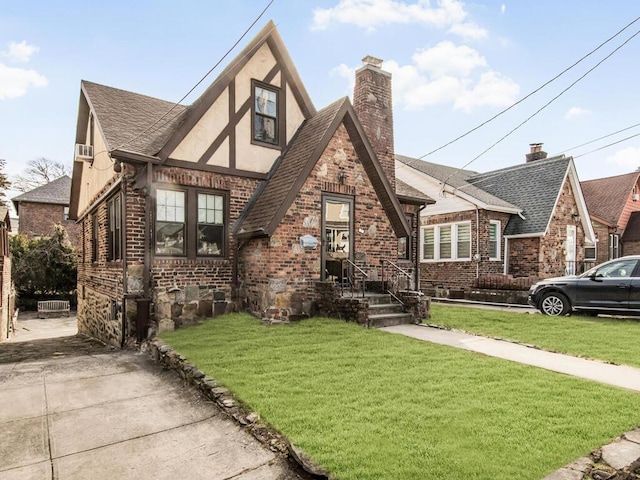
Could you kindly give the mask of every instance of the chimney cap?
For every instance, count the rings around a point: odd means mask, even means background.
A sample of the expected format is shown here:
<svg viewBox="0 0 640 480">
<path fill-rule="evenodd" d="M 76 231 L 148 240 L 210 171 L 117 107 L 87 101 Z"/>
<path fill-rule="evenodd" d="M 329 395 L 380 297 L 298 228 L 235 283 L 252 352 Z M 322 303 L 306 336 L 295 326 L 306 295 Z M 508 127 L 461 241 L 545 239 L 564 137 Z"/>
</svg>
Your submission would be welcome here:
<svg viewBox="0 0 640 480">
<path fill-rule="evenodd" d="M 530 153 L 533 153 L 541 151 L 543 143 L 537 142 L 539 143 L 531 143 L 529 144 L 530 148 Z"/>
<path fill-rule="evenodd" d="M 365 66 L 368 65 L 378 68 L 382 67 L 383 60 L 376 57 L 370 56 L 372 55 L 368 55 L 362 59 L 362 61 Z"/>
</svg>

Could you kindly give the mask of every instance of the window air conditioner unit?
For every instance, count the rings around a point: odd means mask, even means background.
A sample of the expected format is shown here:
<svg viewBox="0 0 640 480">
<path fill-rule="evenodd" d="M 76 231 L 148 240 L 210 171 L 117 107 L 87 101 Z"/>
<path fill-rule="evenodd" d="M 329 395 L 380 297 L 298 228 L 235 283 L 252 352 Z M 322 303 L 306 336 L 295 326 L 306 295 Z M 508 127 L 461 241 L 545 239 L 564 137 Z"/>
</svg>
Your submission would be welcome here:
<svg viewBox="0 0 640 480">
<path fill-rule="evenodd" d="M 87 161 L 93 161 L 93 146 L 91 145 L 80 144 L 76 144 L 76 158 Z"/>
</svg>

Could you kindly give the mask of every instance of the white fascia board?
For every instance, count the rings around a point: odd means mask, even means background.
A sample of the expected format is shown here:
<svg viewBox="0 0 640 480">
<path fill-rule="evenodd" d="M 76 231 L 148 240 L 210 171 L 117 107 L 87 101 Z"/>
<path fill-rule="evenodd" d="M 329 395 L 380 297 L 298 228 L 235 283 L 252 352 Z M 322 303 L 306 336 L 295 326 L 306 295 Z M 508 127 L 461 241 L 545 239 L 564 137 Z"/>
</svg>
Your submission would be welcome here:
<svg viewBox="0 0 640 480">
<path fill-rule="evenodd" d="M 526 234 L 508 235 L 505 235 L 502 237 L 510 239 L 525 238 L 531 238 L 544 237 L 545 233 L 546 232 L 538 232 L 534 233 Z"/>
</svg>

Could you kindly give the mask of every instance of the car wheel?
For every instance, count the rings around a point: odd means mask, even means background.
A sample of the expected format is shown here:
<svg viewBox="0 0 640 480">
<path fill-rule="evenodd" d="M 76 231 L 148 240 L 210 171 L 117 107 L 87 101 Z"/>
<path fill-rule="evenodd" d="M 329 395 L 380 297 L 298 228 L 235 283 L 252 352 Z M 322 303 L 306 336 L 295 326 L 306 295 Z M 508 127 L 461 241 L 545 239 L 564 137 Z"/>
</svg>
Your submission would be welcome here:
<svg viewBox="0 0 640 480">
<path fill-rule="evenodd" d="M 552 316 L 562 316 L 567 314 L 570 310 L 570 306 L 568 298 L 564 294 L 557 292 L 551 292 L 544 294 L 540 305 L 540 309 L 544 314 Z"/>
</svg>

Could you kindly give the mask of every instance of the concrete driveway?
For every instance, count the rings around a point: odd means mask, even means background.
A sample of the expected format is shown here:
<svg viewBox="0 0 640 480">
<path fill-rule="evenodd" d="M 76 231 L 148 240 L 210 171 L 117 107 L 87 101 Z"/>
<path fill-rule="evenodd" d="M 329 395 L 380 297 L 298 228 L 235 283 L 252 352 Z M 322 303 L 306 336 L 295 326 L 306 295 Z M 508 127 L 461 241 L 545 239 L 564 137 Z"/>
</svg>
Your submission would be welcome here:
<svg viewBox="0 0 640 480">
<path fill-rule="evenodd" d="M 206 400 L 184 385 L 175 372 L 163 370 L 141 353 L 114 349 L 82 336 L 38 339 L 33 335 L 20 341 L 20 334 L 12 342 L 0 343 L 0 479 L 226 479 L 251 480 L 266 479 L 291 480 L 300 478 L 286 461 L 269 450 L 224 415 L 215 404 Z M 29 322 L 20 322 L 20 327 L 29 328 Z"/>
</svg>

